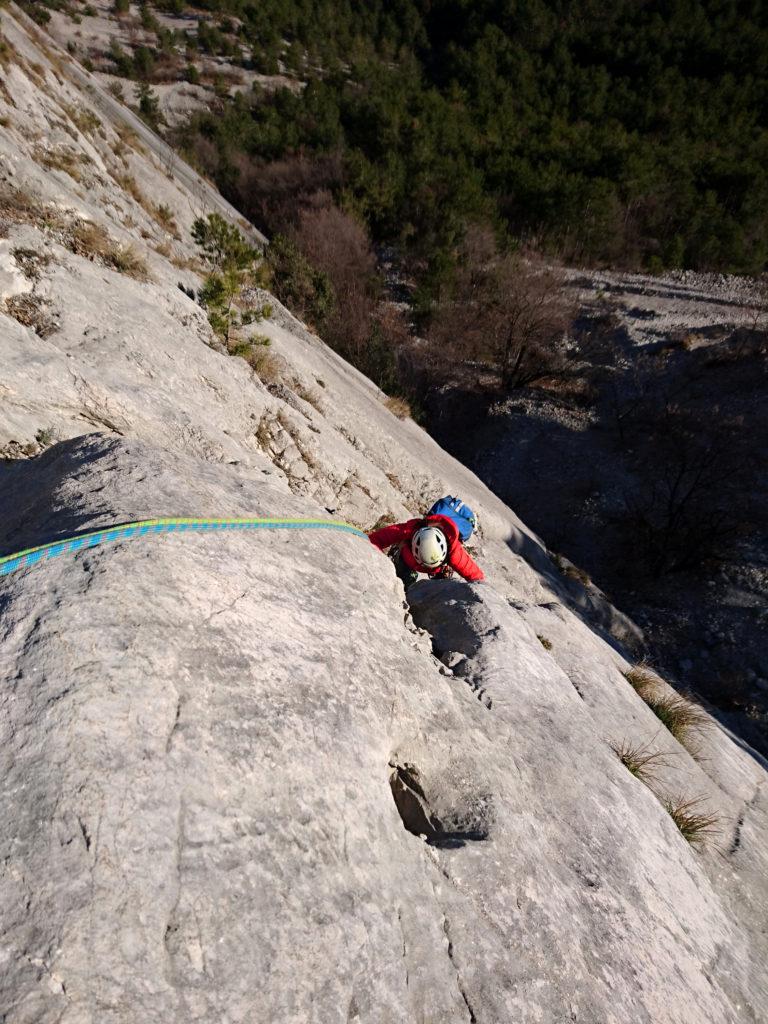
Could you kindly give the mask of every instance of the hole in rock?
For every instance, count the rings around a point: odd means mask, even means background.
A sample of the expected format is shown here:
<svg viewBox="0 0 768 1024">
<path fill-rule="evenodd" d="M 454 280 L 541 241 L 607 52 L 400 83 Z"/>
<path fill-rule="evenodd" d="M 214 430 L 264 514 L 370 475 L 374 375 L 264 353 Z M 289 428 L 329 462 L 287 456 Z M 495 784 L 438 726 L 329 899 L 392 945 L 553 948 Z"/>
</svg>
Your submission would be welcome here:
<svg viewBox="0 0 768 1024">
<path fill-rule="evenodd" d="M 484 796 L 452 811 L 442 819 L 434 811 L 424 791 L 418 769 L 410 763 L 391 763 L 390 784 L 395 804 L 407 831 L 426 840 L 430 845 L 446 848 L 457 848 L 469 841 L 483 841 L 489 837 L 490 799 Z"/>
</svg>

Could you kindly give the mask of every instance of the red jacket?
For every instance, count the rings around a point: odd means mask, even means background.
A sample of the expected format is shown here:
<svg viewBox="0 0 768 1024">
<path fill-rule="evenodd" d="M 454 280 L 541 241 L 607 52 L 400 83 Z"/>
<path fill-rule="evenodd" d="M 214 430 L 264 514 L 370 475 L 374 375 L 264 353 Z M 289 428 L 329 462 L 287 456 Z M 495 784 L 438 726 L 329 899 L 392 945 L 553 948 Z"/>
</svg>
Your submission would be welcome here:
<svg viewBox="0 0 768 1024">
<path fill-rule="evenodd" d="M 462 546 L 458 529 L 449 518 L 438 515 L 417 519 L 412 519 L 404 523 L 394 524 L 371 532 L 368 536 L 372 543 L 382 551 L 394 545 L 398 545 L 403 560 L 411 570 L 433 576 L 440 572 L 441 566 L 430 568 L 423 565 L 413 555 L 410 542 L 415 532 L 423 526 L 430 525 L 437 527 L 445 534 L 448 545 L 447 564 L 468 581 L 482 581 L 485 575 Z"/>
</svg>

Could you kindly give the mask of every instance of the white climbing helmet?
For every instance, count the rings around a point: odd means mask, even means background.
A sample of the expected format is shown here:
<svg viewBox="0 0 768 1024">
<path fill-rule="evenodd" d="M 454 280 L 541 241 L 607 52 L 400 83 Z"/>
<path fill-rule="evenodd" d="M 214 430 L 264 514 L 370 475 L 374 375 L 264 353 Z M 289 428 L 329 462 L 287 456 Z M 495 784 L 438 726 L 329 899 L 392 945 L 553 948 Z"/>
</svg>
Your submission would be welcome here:
<svg viewBox="0 0 768 1024">
<path fill-rule="evenodd" d="M 448 551 L 447 541 L 443 532 L 438 528 L 431 526 L 420 527 L 414 534 L 411 543 L 411 547 L 414 557 L 423 565 L 431 568 L 444 564 Z"/>
</svg>

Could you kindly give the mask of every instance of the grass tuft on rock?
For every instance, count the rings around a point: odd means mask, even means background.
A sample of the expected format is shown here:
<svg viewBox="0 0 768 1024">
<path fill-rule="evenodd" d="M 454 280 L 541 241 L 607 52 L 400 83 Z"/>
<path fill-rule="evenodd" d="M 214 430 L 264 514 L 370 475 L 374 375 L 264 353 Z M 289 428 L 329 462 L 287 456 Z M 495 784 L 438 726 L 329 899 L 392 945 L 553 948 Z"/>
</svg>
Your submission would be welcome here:
<svg viewBox="0 0 768 1024">
<path fill-rule="evenodd" d="M 624 674 L 626 679 L 641 698 L 676 740 L 687 748 L 693 756 L 698 756 L 699 752 L 694 740 L 695 734 L 704 730 L 710 726 L 710 720 L 703 708 L 693 700 L 676 693 L 665 693 L 662 689 L 663 682 L 647 665 L 639 664 Z"/>
<path fill-rule="evenodd" d="M 647 666 L 643 664 L 639 664 L 623 674 L 625 678 L 641 698 L 645 700 L 646 696 L 652 693 L 658 686 L 660 682 L 659 677 Z"/>
<path fill-rule="evenodd" d="M 7 68 L 11 62 L 13 55 L 13 49 L 11 45 L 2 33 L 0 33 L 0 67 Z"/>
<path fill-rule="evenodd" d="M 709 719 L 702 708 L 688 699 L 678 695 L 660 696 L 650 694 L 644 698 L 647 705 L 677 741 L 684 745 L 690 745 L 694 732 L 703 730 L 709 726 Z"/>
<path fill-rule="evenodd" d="M 5 222 L 11 224 L 30 224 L 45 223 L 49 216 L 49 210 L 40 198 L 24 188 L 2 183 L 0 187 L 0 222 Z"/>
<path fill-rule="evenodd" d="M 647 785 L 656 777 L 658 770 L 669 765 L 668 757 L 663 752 L 651 752 L 648 744 L 644 745 L 634 743 L 626 739 L 619 744 L 612 746 L 613 751 L 631 774 Z"/>
<path fill-rule="evenodd" d="M 292 384 L 292 389 L 296 396 L 311 406 L 322 415 L 324 412 L 320 393 L 316 390 L 309 387 L 303 382 L 295 378 Z"/>
<path fill-rule="evenodd" d="M 234 341 L 228 345 L 228 351 L 230 355 L 243 358 L 263 382 L 269 384 L 276 384 L 282 377 L 280 361 L 270 349 L 271 340 L 267 336 L 256 334 L 250 338 Z"/>
<path fill-rule="evenodd" d="M 156 222 L 166 231 L 178 239 L 180 237 L 178 233 L 178 228 L 173 211 L 168 205 L 164 204 L 151 205 L 150 211 Z"/>
<path fill-rule="evenodd" d="M 83 164 L 86 158 L 82 155 L 64 147 L 56 147 L 48 148 L 40 146 L 33 150 L 33 157 L 45 170 L 56 170 L 64 172 L 75 181 L 81 182 L 83 178 Z"/>
<path fill-rule="evenodd" d="M 32 330 L 41 338 L 49 338 L 58 328 L 58 324 L 47 312 L 48 303 L 40 297 L 29 293 L 23 293 L 18 295 L 7 297 L 4 304 L 4 311 L 22 325 Z"/>
<path fill-rule="evenodd" d="M 68 247 L 76 254 L 101 263 L 108 267 L 142 282 L 149 280 L 149 274 L 146 262 L 131 244 L 122 245 L 113 240 L 102 225 L 88 221 L 78 221 L 71 228 L 68 235 Z"/>
<path fill-rule="evenodd" d="M 403 420 L 411 417 L 412 413 L 410 404 L 406 400 L 401 397 L 395 396 L 389 396 L 384 401 L 384 406 L 397 418 Z"/>
<path fill-rule="evenodd" d="M 114 269 L 136 280 L 144 282 L 148 281 L 149 274 L 146 262 L 133 246 L 129 244 L 128 246 L 116 245 L 107 255 L 104 260 Z"/>
<path fill-rule="evenodd" d="M 35 440 L 39 447 L 44 450 L 55 442 L 56 438 L 55 428 L 51 427 L 46 427 L 38 430 L 35 435 Z"/>
<path fill-rule="evenodd" d="M 687 799 L 683 797 L 667 798 L 664 802 L 665 808 L 672 818 L 682 835 L 691 845 L 703 847 L 707 845 L 720 834 L 720 819 L 718 815 L 703 810 L 704 798 Z"/>
<path fill-rule="evenodd" d="M 64 104 L 63 108 L 69 119 L 83 135 L 90 136 L 101 127 L 101 119 L 92 111 L 82 106 L 68 105 Z"/>
</svg>

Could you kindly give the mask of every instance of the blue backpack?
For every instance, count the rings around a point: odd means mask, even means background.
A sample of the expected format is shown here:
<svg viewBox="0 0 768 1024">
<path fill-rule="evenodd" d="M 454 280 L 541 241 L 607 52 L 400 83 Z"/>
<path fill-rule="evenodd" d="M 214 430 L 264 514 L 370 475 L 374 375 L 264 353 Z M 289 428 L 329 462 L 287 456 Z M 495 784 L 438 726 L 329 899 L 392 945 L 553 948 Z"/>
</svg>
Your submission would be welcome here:
<svg viewBox="0 0 768 1024">
<path fill-rule="evenodd" d="M 476 518 L 470 507 L 457 498 L 450 495 L 437 500 L 428 511 L 427 516 L 436 515 L 445 516 L 453 522 L 458 530 L 462 541 L 466 542 L 471 536 L 476 525 Z"/>
</svg>

